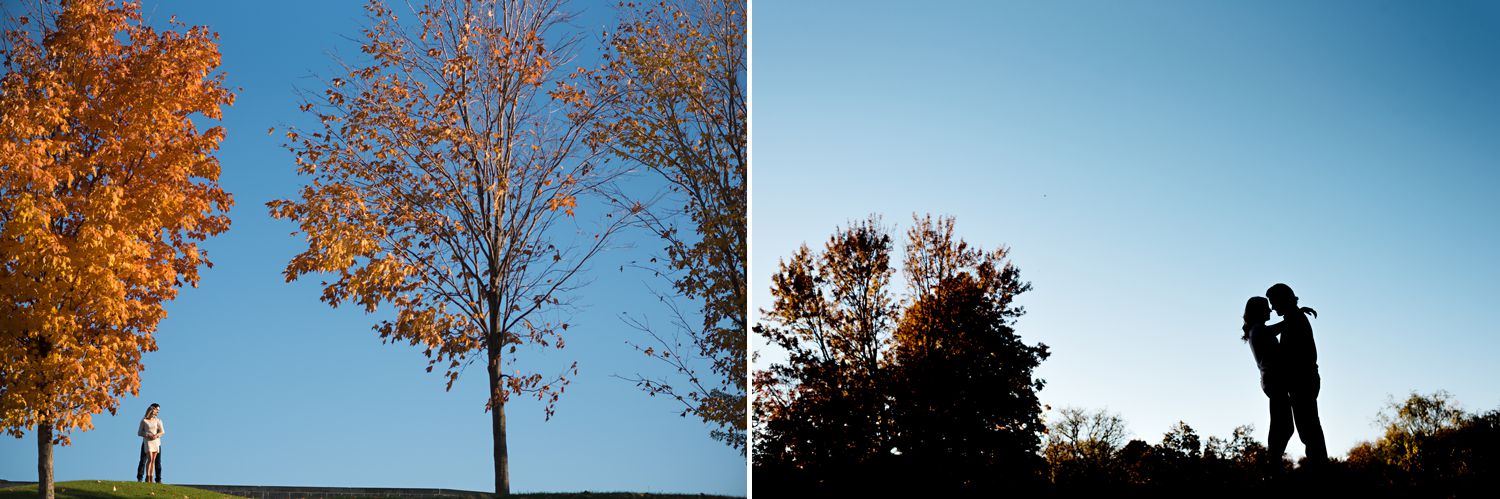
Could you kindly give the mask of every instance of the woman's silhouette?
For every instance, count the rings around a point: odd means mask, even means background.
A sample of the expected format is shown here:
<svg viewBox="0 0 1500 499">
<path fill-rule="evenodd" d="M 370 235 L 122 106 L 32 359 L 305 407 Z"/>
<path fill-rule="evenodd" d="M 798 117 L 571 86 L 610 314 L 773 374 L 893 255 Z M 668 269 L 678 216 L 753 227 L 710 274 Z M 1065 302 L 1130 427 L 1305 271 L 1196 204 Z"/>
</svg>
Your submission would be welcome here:
<svg viewBox="0 0 1500 499">
<path fill-rule="evenodd" d="M 1256 295 L 1247 301 L 1243 315 L 1242 340 L 1248 342 L 1261 375 L 1261 388 L 1269 400 L 1270 422 L 1268 445 L 1271 455 L 1278 459 L 1283 455 L 1294 430 L 1293 416 L 1290 397 L 1286 385 L 1281 349 L 1274 332 L 1265 324 L 1269 319 L 1271 311 L 1268 299 Z"/>
</svg>

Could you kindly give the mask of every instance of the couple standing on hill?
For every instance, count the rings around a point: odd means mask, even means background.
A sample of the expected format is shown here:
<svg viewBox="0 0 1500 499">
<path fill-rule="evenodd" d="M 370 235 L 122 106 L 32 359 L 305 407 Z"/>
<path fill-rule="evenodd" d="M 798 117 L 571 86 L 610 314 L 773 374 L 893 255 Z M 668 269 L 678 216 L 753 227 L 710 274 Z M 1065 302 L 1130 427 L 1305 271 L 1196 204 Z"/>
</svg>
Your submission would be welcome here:
<svg viewBox="0 0 1500 499">
<path fill-rule="evenodd" d="M 137 473 L 137 481 L 161 483 L 162 472 L 161 465 L 161 438 L 164 434 L 164 425 L 158 416 L 160 411 L 160 405 L 152 402 L 138 427 L 138 436 L 142 437 Z"/>
<path fill-rule="evenodd" d="M 1306 448 L 1308 463 L 1319 464 L 1327 461 L 1327 449 L 1318 414 L 1317 399 L 1320 387 L 1316 349 L 1308 315 L 1318 316 L 1314 309 L 1298 306 L 1298 299 L 1288 285 L 1279 283 L 1268 289 L 1265 297 L 1255 296 L 1246 302 L 1242 339 L 1249 343 L 1261 373 L 1261 386 L 1269 401 L 1270 412 L 1269 449 L 1272 456 L 1280 460 L 1295 429 Z M 1272 308 L 1282 319 L 1279 323 L 1267 325 Z"/>
</svg>

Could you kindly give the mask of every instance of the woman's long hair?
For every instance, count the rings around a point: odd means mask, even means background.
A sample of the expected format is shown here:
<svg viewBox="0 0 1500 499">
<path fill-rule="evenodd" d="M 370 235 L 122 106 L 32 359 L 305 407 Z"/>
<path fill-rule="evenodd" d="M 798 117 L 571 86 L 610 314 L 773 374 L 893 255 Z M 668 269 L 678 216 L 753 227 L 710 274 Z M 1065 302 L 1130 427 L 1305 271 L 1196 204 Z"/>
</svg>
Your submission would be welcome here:
<svg viewBox="0 0 1500 499">
<path fill-rule="evenodd" d="M 1270 308 L 1267 298 L 1259 296 L 1253 296 L 1247 300 L 1244 313 L 1242 317 L 1243 322 L 1242 329 L 1242 341 L 1248 342 L 1251 328 L 1251 317 L 1254 312 L 1257 317 L 1267 315 Z"/>
<path fill-rule="evenodd" d="M 154 403 L 149 406 L 143 418 L 144 419 L 148 419 L 152 416 L 152 411 L 158 409 L 159 405 Z"/>
</svg>

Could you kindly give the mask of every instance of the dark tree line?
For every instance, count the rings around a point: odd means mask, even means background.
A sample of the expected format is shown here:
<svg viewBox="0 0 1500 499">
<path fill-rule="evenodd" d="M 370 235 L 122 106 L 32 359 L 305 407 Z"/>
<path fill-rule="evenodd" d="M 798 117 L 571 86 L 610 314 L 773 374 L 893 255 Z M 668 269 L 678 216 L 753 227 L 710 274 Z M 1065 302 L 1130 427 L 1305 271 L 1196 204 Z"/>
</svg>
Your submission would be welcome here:
<svg viewBox="0 0 1500 499">
<path fill-rule="evenodd" d="M 1320 468 L 1294 464 L 1283 456 L 1272 456 L 1263 444 L 1253 439 L 1253 426 L 1239 426 L 1226 438 L 1210 436 L 1205 441 L 1188 424 L 1179 422 L 1154 445 L 1141 440 L 1125 440 L 1127 433 L 1122 418 L 1105 412 L 1063 408 L 1049 424 L 1045 450 L 1051 493 L 1062 496 L 1078 496 L 1107 491 L 1117 496 L 1148 497 L 1183 494 L 1244 497 L 1272 494 L 1303 495 L 1312 493 L 1345 495 L 1358 494 L 1385 497 L 1491 497 L 1500 485 L 1500 409 L 1474 414 L 1458 409 L 1448 393 L 1441 391 L 1428 395 L 1413 393 L 1404 401 L 1391 403 L 1379 416 L 1385 431 L 1378 440 L 1362 443 L 1349 450 L 1345 459 L 1335 459 Z"/>
<path fill-rule="evenodd" d="M 1185 422 L 1177 422 L 1155 445 L 1139 439 L 1127 440 L 1128 430 L 1122 417 L 1103 411 L 1087 411 L 1075 408 L 1063 408 L 1048 423 L 1047 442 L 1043 452 L 1047 462 L 1048 476 L 1051 491 L 1062 496 L 1078 496 L 1103 491 L 1138 496 L 1157 496 L 1167 494 L 1205 494 L 1234 496 L 1260 487 L 1268 477 L 1286 474 L 1292 463 L 1271 456 L 1265 446 L 1253 438 L 1253 426 L 1237 426 L 1228 437 L 1211 436 L 1204 438 Z"/>
</svg>

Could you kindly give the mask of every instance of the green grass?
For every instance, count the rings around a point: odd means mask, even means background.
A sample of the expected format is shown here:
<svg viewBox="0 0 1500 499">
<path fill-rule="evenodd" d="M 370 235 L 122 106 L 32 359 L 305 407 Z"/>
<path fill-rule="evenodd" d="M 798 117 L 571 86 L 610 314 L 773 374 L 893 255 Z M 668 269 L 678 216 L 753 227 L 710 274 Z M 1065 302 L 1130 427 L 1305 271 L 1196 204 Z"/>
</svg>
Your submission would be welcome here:
<svg viewBox="0 0 1500 499">
<path fill-rule="evenodd" d="M 146 499 L 168 499 L 231 498 L 235 496 L 228 496 L 200 489 L 164 484 L 115 481 L 82 480 L 78 481 L 58 482 L 54 484 L 54 491 L 58 499 L 136 498 Z M 7 487 L 0 490 L 0 499 L 25 498 L 36 498 L 37 485 L 28 485 Z"/>
</svg>

